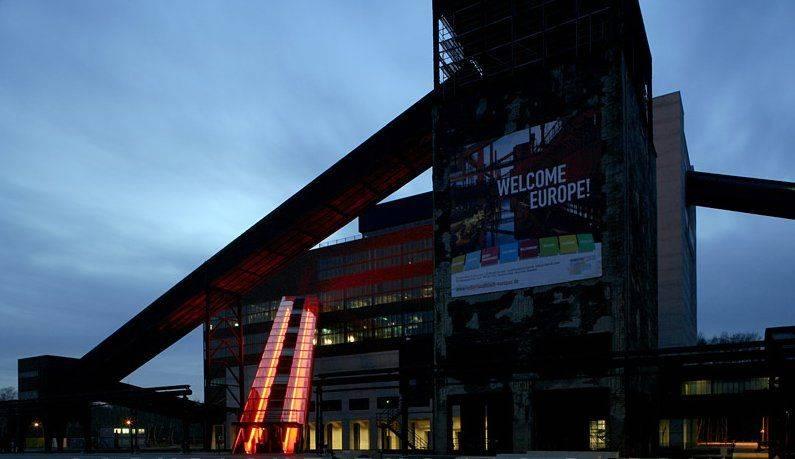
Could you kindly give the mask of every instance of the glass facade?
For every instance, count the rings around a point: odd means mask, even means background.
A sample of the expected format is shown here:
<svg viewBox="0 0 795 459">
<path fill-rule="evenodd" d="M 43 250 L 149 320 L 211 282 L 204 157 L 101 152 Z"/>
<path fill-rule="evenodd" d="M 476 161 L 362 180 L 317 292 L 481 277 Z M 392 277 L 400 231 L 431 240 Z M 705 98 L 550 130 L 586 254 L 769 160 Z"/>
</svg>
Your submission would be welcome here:
<svg viewBox="0 0 795 459">
<path fill-rule="evenodd" d="M 355 310 L 356 316 L 342 320 L 320 318 L 315 343 L 324 346 L 433 334 L 433 317 L 431 300 L 433 296 L 432 257 L 432 228 L 420 226 L 325 248 L 316 251 L 310 262 L 315 265 L 315 277 L 310 283 L 309 293 L 318 295 L 321 313 Z M 259 354 L 267 341 L 268 326 L 274 319 L 279 302 L 278 298 L 250 302 L 244 306 L 243 325 L 253 329 L 245 331 L 245 355 Z M 400 311 L 402 303 L 426 299 L 427 305 L 411 312 Z M 234 350 L 219 349 L 215 357 L 232 357 Z M 375 307 L 381 312 L 392 310 L 394 312 L 374 314 L 369 311 Z M 217 326 L 222 327 L 227 323 L 221 320 Z M 263 323 L 265 327 L 255 327 Z M 347 249 L 351 244 L 356 247 Z"/>
<path fill-rule="evenodd" d="M 320 248 L 309 252 L 300 265 L 285 269 L 284 279 L 278 278 L 243 300 L 242 314 L 239 319 L 229 311 L 222 312 L 212 319 L 210 340 L 213 364 L 228 365 L 230 369 L 219 371 L 215 386 L 233 388 L 235 364 L 238 353 L 235 337 L 242 329 L 246 376 L 256 371 L 254 363 L 259 361 L 277 324 L 285 325 L 278 314 L 281 297 L 285 295 L 317 296 L 319 312 L 315 334 L 297 341 L 312 340 L 318 358 L 349 353 L 369 352 L 373 343 L 378 351 L 398 351 L 404 338 L 429 337 L 433 334 L 433 268 L 432 227 L 425 221 L 396 230 Z M 351 449 L 364 451 L 379 448 L 390 450 L 400 448 L 399 436 L 392 430 L 379 427 L 383 409 L 378 406 L 387 399 L 397 404 L 397 387 L 392 391 L 364 398 L 365 394 L 357 393 L 342 404 L 340 399 L 324 399 L 320 405 L 325 418 L 322 426 L 324 437 L 320 446 L 316 438 L 314 402 L 310 403 L 302 441 L 305 448 Z M 430 424 L 427 413 L 422 419 L 412 421 L 410 438 L 416 448 L 427 448 L 430 442 Z M 288 387 L 284 397 L 285 413 L 291 417 L 303 411 L 300 406 L 307 394 L 303 388 Z M 296 345 L 295 354 L 303 371 L 312 367 L 301 358 L 302 352 Z M 253 382 L 256 387 L 264 386 L 258 373 Z M 234 407 L 237 403 L 226 396 L 227 406 Z M 247 380 L 244 384 L 248 395 L 251 383 Z"/>
<path fill-rule="evenodd" d="M 431 298 L 433 294 L 433 281 L 431 275 L 425 275 L 408 278 L 383 281 L 339 289 L 322 291 L 318 294 L 322 307 L 322 312 L 329 312 L 394 303 L 402 301 L 425 298 Z"/>
<path fill-rule="evenodd" d="M 317 343 L 322 346 L 382 339 L 399 338 L 409 336 L 429 335 L 433 333 L 433 315 L 432 311 L 415 312 L 386 315 L 358 319 L 348 322 L 343 322 L 319 328 Z"/>
</svg>

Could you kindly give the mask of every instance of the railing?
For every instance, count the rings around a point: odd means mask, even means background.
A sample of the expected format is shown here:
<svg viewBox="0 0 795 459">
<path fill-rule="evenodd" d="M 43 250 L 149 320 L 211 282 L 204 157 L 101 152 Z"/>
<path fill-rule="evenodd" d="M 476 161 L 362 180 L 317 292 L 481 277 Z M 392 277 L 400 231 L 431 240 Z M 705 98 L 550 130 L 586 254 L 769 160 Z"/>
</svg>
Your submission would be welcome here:
<svg viewBox="0 0 795 459">
<path fill-rule="evenodd" d="M 389 430 L 395 434 L 400 439 L 402 439 L 402 429 L 400 420 L 401 414 L 401 408 L 399 403 L 398 406 L 382 409 L 377 415 L 377 424 L 380 428 Z M 416 435 L 416 430 L 408 425 L 406 439 L 406 444 L 403 449 L 422 450 L 426 450 L 429 446 L 426 440 Z"/>
<path fill-rule="evenodd" d="M 362 239 L 363 235 L 359 233 L 353 235 L 327 241 L 321 242 L 312 248 L 315 249 L 326 247 L 343 243 Z"/>
</svg>

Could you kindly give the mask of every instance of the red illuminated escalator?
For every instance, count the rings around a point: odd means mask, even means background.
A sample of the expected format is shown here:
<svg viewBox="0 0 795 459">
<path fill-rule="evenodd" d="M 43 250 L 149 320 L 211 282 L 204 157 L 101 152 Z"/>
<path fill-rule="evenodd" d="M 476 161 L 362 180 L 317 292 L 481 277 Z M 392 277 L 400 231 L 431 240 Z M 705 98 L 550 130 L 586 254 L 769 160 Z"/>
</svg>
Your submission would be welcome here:
<svg viewBox="0 0 795 459">
<path fill-rule="evenodd" d="M 308 408 L 312 372 L 313 342 L 318 310 L 318 299 L 313 296 L 302 297 L 283 297 L 278 309 L 240 420 L 237 424 L 239 428 L 233 448 L 234 453 L 253 454 L 259 452 L 292 454 L 300 445 Z"/>
</svg>

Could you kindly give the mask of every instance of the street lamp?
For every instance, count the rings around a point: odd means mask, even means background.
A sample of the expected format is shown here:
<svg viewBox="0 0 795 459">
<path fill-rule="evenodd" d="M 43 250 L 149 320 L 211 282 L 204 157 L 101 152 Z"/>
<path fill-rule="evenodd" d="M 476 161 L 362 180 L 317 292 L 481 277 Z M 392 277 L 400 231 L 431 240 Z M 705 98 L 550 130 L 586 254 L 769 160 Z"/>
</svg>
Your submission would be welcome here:
<svg viewBox="0 0 795 459">
<path fill-rule="evenodd" d="M 126 418 L 128 419 L 125 419 L 124 423 L 128 428 L 129 433 L 130 451 L 132 454 L 135 450 L 135 444 L 136 436 L 134 432 L 136 430 L 132 428 L 133 422 L 134 421 L 130 418 Z"/>
</svg>

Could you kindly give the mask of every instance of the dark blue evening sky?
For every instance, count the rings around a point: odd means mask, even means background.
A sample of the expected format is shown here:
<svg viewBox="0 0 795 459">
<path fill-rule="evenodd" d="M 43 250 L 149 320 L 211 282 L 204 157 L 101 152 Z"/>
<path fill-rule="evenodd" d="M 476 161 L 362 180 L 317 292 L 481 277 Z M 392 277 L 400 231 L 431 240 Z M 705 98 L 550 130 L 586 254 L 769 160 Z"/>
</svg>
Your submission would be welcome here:
<svg viewBox="0 0 795 459">
<path fill-rule="evenodd" d="M 432 88 L 431 0 L 409 1 L 215 2 L 0 0 L 0 386 L 16 385 L 16 358 L 47 353 L 79 357 L 190 271 Z M 642 2 L 654 60 L 654 94 L 683 91 L 689 151 L 697 170 L 795 181 L 794 120 L 795 2 L 655 0 Z M 706 335 L 727 331 L 762 331 L 766 326 L 795 324 L 793 259 L 795 255 L 795 221 L 698 209 L 699 326 Z M 188 383 L 201 392 L 201 334 L 197 330 L 126 380 L 141 385 Z M 403 196 L 431 188 L 427 173 L 399 192 Z M 350 225 L 337 235 L 355 232 Z"/>
</svg>

